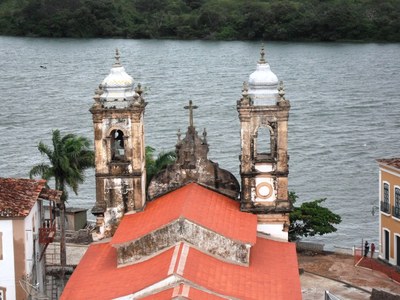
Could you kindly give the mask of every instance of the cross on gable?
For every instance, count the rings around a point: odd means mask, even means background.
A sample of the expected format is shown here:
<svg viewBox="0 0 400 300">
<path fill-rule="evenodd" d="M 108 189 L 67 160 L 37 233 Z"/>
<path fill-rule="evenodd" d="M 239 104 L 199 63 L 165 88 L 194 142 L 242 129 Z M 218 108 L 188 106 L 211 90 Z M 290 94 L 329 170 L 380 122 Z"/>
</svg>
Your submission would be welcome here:
<svg viewBox="0 0 400 300">
<path fill-rule="evenodd" d="M 194 106 L 191 99 L 190 101 L 189 99 L 189 104 L 188 106 L 184 106 L 185 109 L 189 109 L 189 126 L 192 127 L 193 127 L 193 110 L 198 108 L 198 106 Z"/>
</svg>

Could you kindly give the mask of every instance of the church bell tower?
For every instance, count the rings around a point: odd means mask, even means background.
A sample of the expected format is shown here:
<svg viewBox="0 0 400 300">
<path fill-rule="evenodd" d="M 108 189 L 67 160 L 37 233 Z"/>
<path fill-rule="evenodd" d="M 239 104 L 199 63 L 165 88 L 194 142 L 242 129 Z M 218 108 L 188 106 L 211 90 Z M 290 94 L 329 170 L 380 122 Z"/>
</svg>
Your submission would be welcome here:
<svg viewBox="0 0 400 300">
<path fill-rule="evenodd" d="M 256 71 L 249 76 L 249 82 L 243 84 L 242 98 L 238 101 L 237 106 L 241 127 L 241 149 L 240 164 L 241 186 L 241 210 L 256 214 L 258 219 L 257 230 L 275 239 L 282 240 L 288 240 L 289 215 L 292 206 L 288 198 L 288 161 L 289 157 L 287 153 L 288 141 L 288 122 L 290 103 L 285 97 L 282 82 L 278 88 L 279 82 L 277 76 L 272 72 L 268 63 L 265 59 L 264 46 L 261 50 L 261 57 L 257 65 Z"/>
<path fill-rule="evenodd" d="M 143 118 L 146 104 L 142 96 L 142 90 L 139 83 L 135 90 L 133 78 L 126 73 L 124 68 L 121 64 L 118 50 L 116 50 L 115 62 L 111 69 L 110 73 L 99 86 L 94 97 L 95 102 L 90 110 L 93 118 L 95 159 L 96 193 L 96 203 L 91 212 L 96 216 L 97 235 L 93 239 L 99 239 L 113 235 L 123 215 L 130 212 L 141 211 L 145 204 L 145 181 L 146 176 L 145 165 L 145 151 Z"/>
</svg>

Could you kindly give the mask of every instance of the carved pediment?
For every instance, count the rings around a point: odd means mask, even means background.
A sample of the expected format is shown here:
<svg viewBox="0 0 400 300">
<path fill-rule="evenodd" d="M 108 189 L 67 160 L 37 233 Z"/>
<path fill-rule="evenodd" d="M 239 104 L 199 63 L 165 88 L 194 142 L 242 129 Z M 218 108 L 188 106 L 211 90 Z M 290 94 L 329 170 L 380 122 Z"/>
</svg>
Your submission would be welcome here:
<svg viewBox="0 0 400 300">
<path fill-rule="evenodd" d="M 251 245 L 230 239 L 226 237 L 183 218 L 180 218 L 161 228 L 159 228 L 135 240 L 122 244 L 117 244 L 113 246 L 117 249 L 117 262 L 119 267 L 132 264 L 143 261 L 155 256 L 159 253 L 168 249 L 180 242 L 186 242 L 201 251 L 222 260 L 241 265 L 248 265 Z"/>
</svg>

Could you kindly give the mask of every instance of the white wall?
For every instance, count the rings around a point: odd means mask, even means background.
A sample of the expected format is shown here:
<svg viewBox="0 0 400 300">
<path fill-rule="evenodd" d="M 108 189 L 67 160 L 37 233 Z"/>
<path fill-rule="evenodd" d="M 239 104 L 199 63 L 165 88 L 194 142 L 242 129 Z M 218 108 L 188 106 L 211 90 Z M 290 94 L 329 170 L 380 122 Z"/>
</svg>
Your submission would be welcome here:
<svg viewBox="0 0 400 300">
<path fill-rule="evenodd" d="M 37 201 L 27 217 L 26 217 L 24 221 L 25 233 L 25 272 L 36 280 L 32 284 L 39 283 L 39 287 L 43 292 L 44 276 L 44 264 L 39 262 L 41 252 L 41 248 L 39 244 L 39 229 L 41 225 L 41 211 L 40 207 L 41 202 Z"/>
<path fill-rule="evenodd" d="M 284 231 L 283 230 L 283 224 L 258 224 L 257 227 L 257 231 L 260 232 L 267 234 L 271 239 L 282 241 L 288 241 L 288 232 Z"/>
<path fill-rule="evenodd" d="M 0 230 L 3 234 L 2 233 L 3 239 L 3 260 L 0 260 L 0 286 L 6 288 L 6 299 L 16 299 L 15 287 L 16 283 L 15 280 L 14 257 L 13 229 L 13 225 L 12 220 L 0 220 Z"/>
</svg>

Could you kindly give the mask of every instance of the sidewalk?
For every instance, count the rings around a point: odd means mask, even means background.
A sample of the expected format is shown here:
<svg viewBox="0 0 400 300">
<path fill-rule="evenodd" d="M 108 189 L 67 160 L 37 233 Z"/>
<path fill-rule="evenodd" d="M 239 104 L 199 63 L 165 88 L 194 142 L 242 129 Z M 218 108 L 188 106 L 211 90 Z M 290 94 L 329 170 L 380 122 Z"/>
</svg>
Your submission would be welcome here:
<svg viewBox="0 0 400 300">
<path fill-rule="evenodd" d="M 377 259 L 373 258 L 373 259 L 369 257 L 355 256 L 355 265 L 359 267 L 363 267 L 372 270 L 381 272 L 385 274 L 391 279 L 399 284 L 400 284 L 400 272 L 398 272 L 394 266 L 391 266 Z"/>
<path fill-rule="evenodd" d="M 391 279 L 385 274 L 378 271 L 367 269 L 363 267 L 356 267 L 354 261 L 354 257 L 349 255 L 329 253 L 318 254 L 314 255 L 306 255 L 302 253 L 298 253 L 299 267 L 306 272 L 300 276 L 304 300 L 311 299 L 323 299 L 324 291 L 328 290 L 342 299 L 368 299 L 373 288 L 395 294 L 400 294 L 400 285 Z"/>
</svg>

